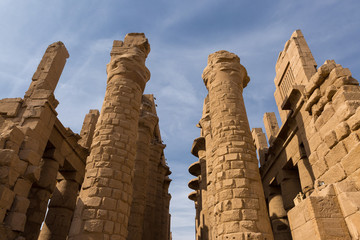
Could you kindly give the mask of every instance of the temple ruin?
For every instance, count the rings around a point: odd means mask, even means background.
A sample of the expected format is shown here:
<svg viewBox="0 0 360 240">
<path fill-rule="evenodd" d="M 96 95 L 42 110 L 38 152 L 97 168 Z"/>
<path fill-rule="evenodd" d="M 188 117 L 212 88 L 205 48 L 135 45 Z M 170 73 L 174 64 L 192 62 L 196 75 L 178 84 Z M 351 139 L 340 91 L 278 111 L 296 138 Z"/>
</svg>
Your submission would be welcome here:
<svg viewBox="0 0 360 240">
<path fill-rule="evenodd" d="M 201 130 L 200 138 L 195 139 L 191 152 L 200 160 L 190 165 L 189 172 L 196 177 L 188 183 L 189 187 L 194 190 L 188 197 L 195 202 L 196 216 L 196 240 L 255 239 L 295 240 L 324 239 L 360 239 L 360 89 L 358 81 L 352 77 L 350 70 L 329 59 L 319 68 L 300 30 L 296 30 L 286 43 L 284 49 L 280 53 L 276 64 L 275 91 L 274 95 L 281 119 L 282 125 L 278 125 L 275 113 L 269 112 L 264 114 L 265 135 L 261 128 L 255 128 L 250 131 L 241 91 L 249 81 L 246 71 L 235 54 L 222 51 L 210 55 L 203 76 L 204 82 L 209 93 L 204 102 L 202 117 L 198 125 Z M 259 160 L 257 163 L 255 149 Z"/>
<path fill-rule="evenodd" d="M 223 50 L 210 54 L 202 76 L 208 92 L 203 105 L 202 116 L 198 124 L 200 136 L 194 140 L 191 153 L 199 159 L 190 165 L 189 172 L 196 177 L 187 184 L 193 191 L 188 196 L 195 204 L 196 213 L 195 222 L 196 240 L 238 240 L 255 239 L 259 240 L 360 239 L 360 83 L 352 77 L 350 70 L 329 59 L 319 68 L 301 32 L 297 29 L 286 43 L 277 60 L 274 95 L 282 125 L 278 125 L 275 112 L 264 113 L 265 134 L 261 128 L 250 128 L 242 93 L 250 79 L 238 56 Z M 143 93 L 151 74 L 144 63 L 151 49 L 148 41 L 143 33 L 130 33 L 121 41 L 114 41 L 107 70 L 107 87 L 101 111 L 91 109 L 85 117 L 80 134 L 75 133 L 60 122 L 55 109 L 59 103 L 53 94 L 69 55 L 63 43 L 57 41 L 48 47 L 23 98 L 0 99 L 0 240 L 171 240 L 169 206 L 171 197 L 169 190 L 171 172 L 165 159 L 154 95 Z"/>
<path fill-rule="evenodd" d="M 143 94 L 145 86 L 151 75 L 145 64 L 145 60 L 150 51 L 150 46 L 144 34 L 127 34 L 124 41 L 114 41 L 110 62 L 107 66 L 107 85 L 105 97 L 101 111 L 91 109 L 85 117 L 80 135 L 63 126 L 59 120 L 55 109 L 58 104 L 54 92 L 67 59 L 69 55 L 63 43 L 57 41 L 48 47 L 33 77 L 29 88 L 23 98 L 0 99 L 0 239 L 32 240 L 41 239 L 66 240 L 89 239 L 110 240 L 171 239 L 170 226 L 169 202 L 171 197 L 168 191 L 171 173 L 164 157 L 164 145 L 161 138 L 153 95 Z"/>
</svg>

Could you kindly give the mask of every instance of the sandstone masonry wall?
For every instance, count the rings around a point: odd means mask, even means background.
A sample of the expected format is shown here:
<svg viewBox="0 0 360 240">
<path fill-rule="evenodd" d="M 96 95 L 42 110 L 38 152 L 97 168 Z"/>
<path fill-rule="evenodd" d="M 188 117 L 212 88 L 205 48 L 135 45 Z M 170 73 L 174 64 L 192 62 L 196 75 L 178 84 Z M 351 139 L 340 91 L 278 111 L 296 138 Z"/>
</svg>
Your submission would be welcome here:
<svg viewBox="0 0 360 240">
<path fill-rule="evenodd" d="M 144 239 L 149 227 L 153 232 L 150 239 L 171 240 L 169 206 L 170 196 L 168 192 L 170 171 L 165 159 L 156 110 L 153 96 L 142 94 L 150 75 L 144 61 L 151 48 L 144 34 L 127 34 L 124 41 L 115 41 L 111 54 L 111 60 L 107 68 L 108 75 L 107 88 L 102 111 L 92 110 L 86 115 L 80 135 L 63 126 L 57 117 L 55 109 L 58 103 L 54 96 L 54 91 L 69 54 L 62 42 L 50 44 L 34 75 L 30 87 L 23 98 L 0 99 L 0 240 L 14 239 L 18 240 L 33 239 L 49 240 L 84 239 Z M 147 197 L 150 191 L 146 185 L 154 179 L 153 199 Z M 151 219 L 144 218 L 150 214 L 144 210 L 147 205 L 151 205 Z M 150 161 L 154 162 L 152 173 L 154 178 L 150 180 Z M 150 220 L 150 225 L 144 222 Z"/>
<path fill-rule="evenodd" d="M 275 239 L 290 239 L 289 232 L 294 240 L 311 239 L 359 239 L 360 229 L 360 205 L 359 201 L 360 179 L 359 131 L 360 125 L 360 89 L 358 81 L 353 78 L 349 69 L 344 68 L 333 60 L 327 60 L 323 65 L 316 69 L 316 64 L 300 30 L 296 30 L 285 45 L 276 65 L 276 88 L 275 97 L 282 121 L 282 125 L 276 135 L 271 134 L 272 139 L 267 153 L 261 164 L 260 170 L 267 200 Z M 287 77 L 291 69 L 294 77 L 286 87 L 282 86 L 283 82 L 288 81 Z M 265 128 L 270 124 L 265 122 Z"/>
</svg>

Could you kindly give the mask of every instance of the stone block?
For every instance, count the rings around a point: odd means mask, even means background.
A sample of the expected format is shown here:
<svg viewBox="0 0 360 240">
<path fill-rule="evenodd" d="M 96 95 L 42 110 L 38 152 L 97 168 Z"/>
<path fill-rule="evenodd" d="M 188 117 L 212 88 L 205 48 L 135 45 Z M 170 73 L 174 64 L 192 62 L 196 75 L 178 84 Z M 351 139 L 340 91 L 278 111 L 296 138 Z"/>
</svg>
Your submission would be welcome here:
<svg viewBox="0 0 360 240">
<path fill-rule="evenodd" d="M 360 235 L 360 213 L 359 211 L 354 214 L 346 218 L 345 219 L 349 232 L 353 240 L 354 239 L 359 239 Z"/>
<path fill-rule="evenodd" d="M 357 109 L 360 105 L 360 101 L 345 101 L 347 102 L 343 102 L 337 107 L 335 106 L 336 111 L 336 115 L 339 121 L 340 122 L 345 121 L 351 117 L 353 115 L 354 115 Z"/>
<path fill-rule="evenodd" d="M 11 210 L 13 212 L 23 213 L 26 214 L 26 212 L 29 206 L 30 202 L 31 201 L 27 198 L 22 196 L 16 195 L 14 201 L 12 205 Z"/>
<path fill-rule="evenodd" d="M 319 233 L 319 236 L 324 239 L 336 239 L 349 240 L 351 239 L 347 228 L 344 220 L 341 216 L 340 218 L 322 218 L 316 219 L 317 229 Z"/>
<path fill-rule="evenodd" d="M 346 173 L 349 175 L 354 172 L 358 169 L 360 168 L 360 143 L 357 143 L 355 147 L 353 147 L 351 151 L 341 160 L 341 164 L 343 167 Z"/>
<path fill-rule="evenodd" d="M 333 86 L 336 86 L 334 87 L 339 88 L 343 86 L 350 85 L 355 85 L 355 86 L 359 85 L 359 82 L 355 79 L 349 76 L 342 76 L 344 77 L 337 78 L 334 83 Z"/>
<path fill-rule="evenodd" d="M 353 214 L 360 211 L 360 192 L 343 192 L 338 195 L 339 206 L 340 205 L 343 215 L 345 218 L 352 214 Z"/>
<path fill-rule="evenodd" d="M 335 130 L 336 136 L 338 141 L 340 141 L 348 136 L 351 132 L 349 126 L 346 122 L 341 122 L 340 124 L 336 126 Z"/>
<path fill-rule="evenodd" d="M 310 111 L 311 107 L 318 102 L 321 97 L 320 89 L 317 88 L 311 95 L 307 101 L 305 105 L 305 111 Z"/>
<path fill-rule="evenodd" d="M 20 174 L 13 169 L 13 168 L 5 166 L 1 167 L 0 168 L 0 184 L 3 184 L 7 186 L 13 186 L 15 183 L 19 175 Z"/>
<path fill-rule="evenodd" d="M 360 108 L 357 108 L 355 114 L 348 119 L 347 122 L 351 130 L 354 131 L 360 128 Z"/>
<path fill-rule="evenodd" d="M 334 85 L 331 85 L 327 87 L 325 92 L 325 96 L 329 102 L 330 101 L 331 101 L 336 92 L 337 89 L 336 88 Z"/>
<path fill-rule="evenodd" d="M 329 79 L 334 79 L 334 80 L 341 77 L 350 76 L 352 75 L 349 69 L 347 68 L 343 68 L 342 66 L 338 66 L 333 69 L 332 70 L 329 75 Z"/>
<path fill-rule="evenodd" d="M 24 231 L 26 220 L 26 214 L 24 213 L 13 212 L 9 212 L 5 219 L 6 224 L 14 231 L 20 231 L 20 232 Z"/>
<path fill-rule="evenodd" d="M 15 195 L 15 193 L 8 188 L 3 185 L 0 185 L 0 208 L 5 209 L 10 209 L 11 206 L 13 202 Z"/>
<path fill-rule="evenodd" d="M 84 205 L 91 207 L 99 207 L 101 204 L 102 199 L 99 197 L 88 197 L 84 199 L 83 198 Z"/>
<path fill-rule="evenodd" d="M 350 152 L 360 141 L 360 140 L 357 134 L 354 132 L 355 133 L 351 133 L 348 137 L 343 140 L 344 145 L 348 152 Z"/>
<path fill-rule="evenodd" d="M 104 231 L 105 233 L 112 234 L 114 231 L 114 222 L 112 221 L 105 221 L 104 227 Z"/>
<path fill-rule="evenodd" d="M 19 154 L 19 158 L 24 161 L 26 161 L 30 163 L 32 165 L 38 166 L 40 162 L 41 156 L 36 152 L 32 150 L 20 150 Z"/>
<path fill-rule="evenodd" d="M 326 163 L 322 157 L 321 159 L 320 159 L 312 165 L 312 168 L 315 178 L 316 179 L 323 175 L 328 169 L 328 167 Z"/>
<path fill-rule="evenodd" d="M 338 143 L 338 141 L 335 131 L 331 130 L 333 131 L 328 132 L 324 137 L 324 141 L 330 149 Z"/>
<path fill-rule="evenodd" d="M 40 178 L 41 168 L 39 166 L 29 165 L 28 166 L 24 174 L 24 178 L 28 179 L 29 181 L 34 182 L 38 181 Z M 21 161 L 24 163 L 27 163 L 23 161 Z"/>
<path fill-rule="evenodd" d="M 16 153 L 13 150 L 9 149 L 0 149 L 0 166 L 8 166 L 8 167 L 12 166 L 15 161 L 17 161 L 18 158 Z"/>
<path fill-rule="evenodd" d="M 220 214 L 220 221 L 223 222 L 237 221 L 241 219 L 241 214 L 240 210 L 231 210 L 229 211 L 225 211 Z"/>
<path fill-rule="evenodd" d="M 103 197 L 102 200 L 102 206 L 104 209 L 111 210 L 115 210 L 117 205 L 117 200 L 112 198 L 107 197 Z"/>
<path fill-rule="evenodd" d="M 288 211 L 288 217 L 290 225 L 291 230 L 297 229 L 298 228 L 306 223 L 307 221 L 305 218 L 305 212 L 309 211 L 308 210 L 308 208 L 306 206 L 308 200 L 306 200 L 302 202 Z"/>
<path fill-rule="evenodd" d="M 32 185 L 32 184 L 29 180 L 21 178 L 18 178 L 18 179 L 15 184 L 14 189 L 14 191 L 15 193 L 21 195 L 19 196 L 27 197 L 29 194 L 30 189 Z"/>
<path fill-rule="evenodd" d="M 334 146 L 324 158 L 326 162 L 328 167 L 330 168 L 336 164 L 341 161 L 341 159 L 347 155 L 347 151 L 345 148 L 344 144 L 341 142 L 340 142 Z"/>
<path fill-rule="evenodd" d="M 96 209 L 84 209 L 82 215 L 83 218 L 86 219 L 94 219 L 96 216 Z"/>
<path fill-rule="evenodd" d="M 8 117 L 16 117 L 19 110 L 23 101 L 21 98 L 6 98 L 0 100 L 0 114 L 4 114 Z"/>
<path fill-rule="evenodd" d="M 309 142 L 310 151 L 312 152 L 316 150 L 318 146 L 322 143 L 322 140 L 319 133 L 314 134 L 310 139 Z"/>
<path fill-rule="evenodd" d="M 242 209 L 241 211 L 242 215 L 242 219 L 245 220 L 258 220 L 258 211 L 255 209 Z"/>
<path fill-rule="evenodd" d="M 327 184 L 335 183 L 340 181 L 344 179 L 346 176 L 345 172 L 340 163 L 339 163 L 330 168 L 329 166 L 329 170 L 324 173 L 324 174 L 317 180 L 322 181 Z"/>
<path fill-rule="evenodd" d="M 316 150 L 318 156 L 321 156 L 322 159 L 330 150 L 330 149 L 325 142 L 324 142 L 320 144 Z"/>
<path fill-rule="evenodd" d="M 90 220 L 86 220 L 84 224 L 84 230 L 88 232 L 92 232 L 99 233 L 103 232 L 104 220 L 96 219 L 92 219 Z"/>
</svg>

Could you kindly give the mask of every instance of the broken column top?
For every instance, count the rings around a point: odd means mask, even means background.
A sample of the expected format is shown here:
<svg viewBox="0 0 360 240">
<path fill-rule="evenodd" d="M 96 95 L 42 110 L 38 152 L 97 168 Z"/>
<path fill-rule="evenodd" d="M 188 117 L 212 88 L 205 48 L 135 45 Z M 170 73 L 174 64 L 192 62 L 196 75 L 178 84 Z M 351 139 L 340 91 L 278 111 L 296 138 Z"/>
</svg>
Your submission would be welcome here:
<svg viewBox="0 0 360 240">
<path fill-rule="evenodd" d="M 130 79 L 137 83 L 143 92 L 145 87 L 146 83 L 150 78 L 150 72 L 145 65 L 145 61 L 150 50 L 150 46 L 147 39 L 143 33 L 130 33 L 125 36 L 124 41 L 115 40 L 113 43 L 113 47 L 110 54 L 111 58 L 110 62 L 107 66 L 107 72 L 108 76 L 107 80 L 108 84 L 112 79 L 116 79 L 123 78 Z"/>
<path fill-rule="evenodd" d="M 114 40 L 112 50 L 110 54 L 112 57 L 112 55 L 122 53 L 124 48 L 129 48 L 136 47 L 140 50 L 145 54 L 145 58 L 147 57 L 150 51 L 150 45 L 147 38 L 146 38 L 144 33 L 129 33 L 125 36 L 124 41 L 116 40 Z"/>
<path fill-rule="evenodd" d="M 56 87 L 63 69 L 65 65 L 66 59 L 70 56 L 65 46 L 62 42 L 58 41 L 48 46 L 48 47 L 44 54 L 42 59 L 37 68 L 37 69 L 32 78 L 32 82 L 28 90 L 25 95 L 26 98 L 32 95 L 37 92 L 48 92 L 44 95 L 48 95 L 53 93 Z"/>
<path fill-rule="evenodd" d="M 231 71 L 230 75 L 236 74 L 239 76 L 243 89 L 247 85 L 250 79 L 245 68 L 240 63 L 240 58 L 235 54 L 224 50 L 220 50 L 208 56 L 208 64 L 203 73 L 202 77 L 207 88 L 209 88 L 209 84 L 214 81 L 217 73 L 222 71 L 225 72 Z"/>
</svg>

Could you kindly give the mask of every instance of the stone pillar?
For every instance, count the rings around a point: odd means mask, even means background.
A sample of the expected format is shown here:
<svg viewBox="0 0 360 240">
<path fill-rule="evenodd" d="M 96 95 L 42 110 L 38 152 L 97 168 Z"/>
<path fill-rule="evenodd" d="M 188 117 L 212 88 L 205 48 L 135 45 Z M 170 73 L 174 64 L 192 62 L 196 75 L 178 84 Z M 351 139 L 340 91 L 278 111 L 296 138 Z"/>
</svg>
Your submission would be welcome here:
<svg viewBox="0 0 360 240">
<path fill-rule="evenodd" d="M 257 151 L 258 156 L 260 163 L 260 164 L 262 167 L 265 163 L 266 154 L 268 151 L 268 147 L 265 134 L 263 133 L 261 128 L 253 128 L 252 131 L 252 135 L 255 147 Z"/>
<path fill-rule="evenodd" d="M 202 218 L 200 219 L 201 223 L 201 232 L 196 236 L 200 236 L 204 239 L 208 239 L 210 240 L 214 239 L 212 233 L 213 226 L 215 225 L 214 212 L 214 206 L 215 202 L 214 197 L 215 187 L 213 171 L 213 161 L 212 150 L 213 145 L 211 131 L 210 109 L 209 96 L 208 94 L 204 101 L 202 118 L 199 122 L 201 129 L 201 135 L 204 140 L 204 152 L 198 152 L 199 158 L 201 165 L 201 175 L 204 188 L 204 191 L 202 191 Z"/>
<path fill-rule="evenodd" d="M 277 182 L 280 182 L 282 196 L 285 210 L 287 211 L 294 207 L 295 205 L 293 200 L 301 191 L 300 181 L 299 176 L 296 170 L 281 170 L 276 178 L 277 178 Z"/>
<path fill-rule="evenodd" d="M 307 196 L 309 195 L 313 192 L 314 188 L 314 176 L 313 176 L 310 163 L 307 157 L 306 156 L 301 158 L 300 158 L 298 162 L 297 163 L 299 174 L 300 181 L 302 192 Z"/>
<path fill-rule="evenodd" d="M 150 145 L 154 130 L 154 128 L 158 121 L 158 117 L 151 112 L 151 105 L 153 104 L 143 97 L 142 111 L 140 116 L 137 143 L 137 148 L 135 160 L 134 174 L 133 193 L 133 199 L 130 212 L 129 224 L 128 227 L 129 233 L 127 239 L 130 240 L 141 240 L 142 238 L 143 224 L 145 207 L 146 203 L 146 197 L 147 183 L 149 171 L 149 166 L 148 166 L 150 155 Z M 145 106 L 150 104 L 150 107 Z"/>
<path fill-rule="evenodd" d="M 210 113 L 211 123 L 211 131 L 213 146 L 212 150 L 213 172 L 215 185 L 214 194 L 215 205 L 214 212 L 216 225 L 214 225 L 214 234 L 213 239 L 234 239 L 253 238 L 273 239 L 271 227 L 266 207 L 264 194 L 258 168 L 258 163 L 247 118 L 244 102 L 242 95 L 243 89 L 249 81 L 245 68 L 240 64 L 240 60 L 235 54 L 224 51 L 219 51 L 210 55 L 208 59 L 208 65 L 205 69 L 203 75 L 204 82 L 209 92 Z"/>
<path fill-rule="evenodd" d="M 287 217 L 287 213 L 284 208 L 283 201 L 280 188 L 278 187 L 270 187 L 270 192 L 268 200 L 269 212 L 270 220 L 271 220 L 274 237 L 274 239 L 279 240 L 284 240 L 291 239 L 291 234 L 289 224 Z"/>
<path fill-rule="evenodd" d="M 48 207 L 48 212 L 44 224 L 40 233 L 39 240 L 66 240 L 68 235 L 75 207 L 80 184 L 73 179 L 66 176 L 67 172 L 63 175 L 59 173 L 58 176 L 58 180 L 53 194 Z"/>
<path fill-rule="evenodd" d="M 97 121 L 99 117 L 99 111 L 97 110 L 90 110 L 88 114 L 86 114 L 80 134 L 81 138 L 78 142 L 79 144 L 85 148 L 89 149 L 91 145 L 93 138 L 94 133 Z"/>
<path fill-rule="evenodd" d="M 79 196 L 68 240 L 81 239 L 102 239 L 125 240 L 128 234 L 128 222 L 132 197 L 133 172 L 136 150 L 136 142 L 138 131 L 138 124 L 142 93 L 150 76 L 149 70 L 145 67 L 145 60 L 150 50 L 148 41 L 143 34 L 134 33 L 126 35 L 124 42 L 115 40 L 111 54 L 111 60 L 107 67 L 107 87 L 103 106 L 96 127 L 87 163 L 85 177 Z"/>
<path fill-rule="evenodd" d="M 149 172 L 147 183 L 146 200 L 146 205 L 144 213 L 143 230 L 142 240 L 149 240 L 156 239 L 156 230 L 155 219 L 157 215 L 156 211 L 157 201 L 157 188 L 159 187 L 157 183 L 158 179 L 158 174 L 161 156 L 162 156 L 165 145 L 160 142 L 156 139 L 153 139 L 152 143 L 150 147 Z"/>
<path fill-rule="evenodd" d="M 27 212 L 27 221 L 25 226 L 24 235 L 26 239 L 33 240 L 37 240 L 40 232 L 40 229 L 46 213 L 49 199 L 54 190 L 59 167 L 59 162 L 55 158 L 55 149 L 50 148 L 50 149 L 45 150 L 44 156 L 40 163 L 40 179 L 32 185 L 29 195 L 30 205 Z"/>
<path fill-rule="evenodd" d="M 170 225 L 169 218 L 169 211 L 171 196 L 168 192 L 169 187 L 171 180 L 167 175 L 164 180 L 163 192 L 163 196 L 162 196 L 164 204 L 163 203 L 162 216 L 161 232 L 162 234 L 160 239 L 169 240 Z"/>
<path fill-rule="evenodd" d="M 155 203 L 156 201 L 155 208 L 155 212 L 153 220 L 153 227 L 155 235 L 153 235 L 160 240 L 164 240 L 161 238 L 162 230 L 163 232 L 162 225 L 162 221 L 164 205 L 164 200 L 163 196 L 165 180 L 169 174 L 169 169 L 167 165 L 166 167 L 164 155 L 163 157 L 163 154 L 160 159 L 157 172 L 156 192 Z"/>
<path fill-rule="evenodd" d="M 269 145 L 271 146 L 272 143 L 276 137 L 279 130 L 279 128 L 275 113 L 273 112 L 266 112 L 264 115 L 263 120 L 265 128 L 266 133 L 268 138 Z"/>
</svg>

